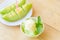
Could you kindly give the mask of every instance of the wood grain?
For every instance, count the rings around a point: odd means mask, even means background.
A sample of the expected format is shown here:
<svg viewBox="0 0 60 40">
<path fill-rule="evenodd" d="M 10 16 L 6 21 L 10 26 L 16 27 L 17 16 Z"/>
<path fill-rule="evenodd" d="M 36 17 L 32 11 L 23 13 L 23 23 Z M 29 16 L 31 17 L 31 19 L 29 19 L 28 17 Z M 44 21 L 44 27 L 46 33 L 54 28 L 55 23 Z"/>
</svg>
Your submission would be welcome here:
<svg viewBox="0 0 60 40">
<path fill-rule="evenodd" d="M 32 3 L 33 4 L 33 15 L 32 16 L 41 16 L 42 19 L 43 21 L 45 29 L 44 32 L 39 36 L 35 38 L 31 38 L 24 35 L 21 31 L 19 26 L 14 26 L 13 28 L 12 26 L 6 26 L 6 25 L 4 25 L 4 24 L 0 23 L 0 40 L 60 40 L 60 32 L 58 30 L 60 30 L 60 25 L 59 25 L 60 24 L 60 14 L 58 9 L 59 9 L 59 6 L 60 6 L 59 3 L 60 1 L 59 0 L 31 0 Z M 2 2 L 2 1 L 0 0 Z M 56 28 L 54 29 L 54 28 Z M 57 3 L 56 3 L 57 2 Z M 55 4 L 56 4 L 56 5 Z M 55 9 L 56 8 L 56 9 Z M 57 30 L 56 30 L 57 29 Z"/>
<path fill-rule="evenodd" d="M 51 26 L 60 31 L 60 0 L 32 0 L 34 12 L 33 16 L 37 16 L 40 15 L 43 21 L 47 24 Z"/>
<path fill-rule="evenodd" d="M 14 27 L 10 27 L 2 24 L 0 22 L 0 40 L 60 40 L 60 32 L 54 29 L 50 26 L 44 23 L 45 30 L 44 31 L 41 35 L 35 38 L 32 38 L 28 37 L 22 33 L 19 26 Z"/>
</svg>

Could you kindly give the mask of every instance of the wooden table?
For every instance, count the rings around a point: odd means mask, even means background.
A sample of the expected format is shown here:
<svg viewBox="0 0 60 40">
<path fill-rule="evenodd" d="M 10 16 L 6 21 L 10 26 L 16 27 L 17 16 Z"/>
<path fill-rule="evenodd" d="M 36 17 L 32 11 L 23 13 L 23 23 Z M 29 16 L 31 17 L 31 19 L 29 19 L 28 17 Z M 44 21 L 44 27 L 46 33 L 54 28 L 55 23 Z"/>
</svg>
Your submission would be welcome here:
<svg viewBox="0 0 60 40">
<path fill-rule="evenodd" d="M 33 5 L 33 15 L 31 16 L 41 16 L 42 19 L 44 23 L 45 30 L 44 31 L 39 37 L 35 38 L 31 38 L 26 36 L 20 31 L 20 27 L 18 26 L 11 27 L 9 26 L 3 25 L 1 22 L 0 25 L 0 40 L 60 40 L 60 24 L 59 26 L 60 22 L 60 13 L 59 15 L 60 11 L 59 8 L 60 10 L 60 2 L 59 4 L 60 1 L 58 0 L 31 0 Z M 1 2 L 1 1 L 0 0 L 0 2 Z"/>
</svg>

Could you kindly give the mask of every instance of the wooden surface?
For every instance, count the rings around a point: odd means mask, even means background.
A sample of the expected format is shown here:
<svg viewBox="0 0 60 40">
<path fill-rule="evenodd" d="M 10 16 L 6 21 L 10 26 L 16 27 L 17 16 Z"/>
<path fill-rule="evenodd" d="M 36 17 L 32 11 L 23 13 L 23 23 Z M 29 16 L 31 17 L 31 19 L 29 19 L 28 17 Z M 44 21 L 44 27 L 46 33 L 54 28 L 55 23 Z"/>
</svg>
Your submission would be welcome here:
<svg viewBox="0 0 60 40">
<path fill-rule="evenodd" d="M 31 0 L 33 5 L 33 15 L 31 16 L 39 16 L 40 15 L 44 23 L 45 30 L 44 31 L 39 37 L 35 38 L 31 38 L 24 35 L 21 31 L 19 26 L 16 26 L 12 27 L 4 25 L 0 23 L 0 40 L 60 40 L 60 24 L 59 26 L 60 22 L 60 16 L 58 8 L 59 10 L 59 3 L 60 1 L 59 0 L 55 1 L 57 0 Z M 0 2 L 1 2 L 1 1 L 0 0 Z M 56 7 L 56 5 L 57 5 L 57 6 Z"/>
<path fill-rule="evenodd" d="M 60 31 L 60 0 L 32 0 L 34 11 L 34 13 L 35 11 L 34 16 L 36 16 L 40 15 L 45 23 L 51 26 Z"/>
</svg>

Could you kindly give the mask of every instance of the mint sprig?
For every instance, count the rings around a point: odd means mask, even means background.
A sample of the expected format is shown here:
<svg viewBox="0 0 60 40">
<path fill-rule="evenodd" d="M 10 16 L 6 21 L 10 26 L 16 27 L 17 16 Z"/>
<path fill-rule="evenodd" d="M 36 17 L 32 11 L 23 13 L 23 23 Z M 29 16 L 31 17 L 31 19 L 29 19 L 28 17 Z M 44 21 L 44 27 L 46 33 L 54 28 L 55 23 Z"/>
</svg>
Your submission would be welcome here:
<svg viewBox="0 0 60 40">
<path fill-rule="evenodd" d="M 39 34 L 42 30 L 43 25 L 42 25 L 40 16 L 38 16 L 38 18 L 36 19 L 38 19 L 36 24 L 36 28 L 37 28 L 36 34 Z"/>
</svg>

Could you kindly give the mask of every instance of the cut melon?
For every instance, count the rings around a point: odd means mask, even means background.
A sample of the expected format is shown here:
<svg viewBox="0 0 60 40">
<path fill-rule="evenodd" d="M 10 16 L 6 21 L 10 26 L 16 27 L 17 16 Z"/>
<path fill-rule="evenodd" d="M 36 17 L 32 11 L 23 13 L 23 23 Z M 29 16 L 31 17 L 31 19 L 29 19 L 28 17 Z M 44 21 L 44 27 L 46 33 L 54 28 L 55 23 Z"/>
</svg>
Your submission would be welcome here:
<svg viewBox="0 0 60 40">
<path fill-rule="evenodd" d="M 11 12 L 11 11 L 16 9 L 16 4 L 11 4 L 13 5 L 8 6 L 1 10 L 0 9 L 0 14 L 4 15 L 5 14 Z M 23 7 L 21 6 L 24 5 L 26 1 L 27 0 L 20 0 L 22 1 L 18 0 L 20 1 L 18 4 L 19 7 Z"/>
<path fill-rule="evenodd" d="M 15 8 L 15 11 L 11 11 L 10 13 L 3 15 L 3 19 L 7 21 L 12 22 L 19 20 L 26 16 L 29 11 L 31 10 L 32 4 L 26 4 L 22 7 L 23 8 L 19 7 L 20 11 L 19 9 L 17 13 L 17 10 Z"/>
</svg>

